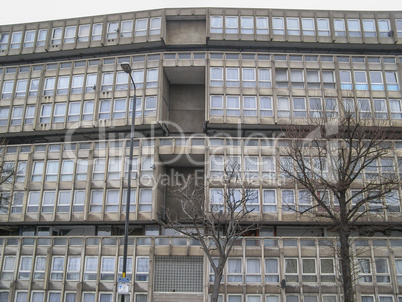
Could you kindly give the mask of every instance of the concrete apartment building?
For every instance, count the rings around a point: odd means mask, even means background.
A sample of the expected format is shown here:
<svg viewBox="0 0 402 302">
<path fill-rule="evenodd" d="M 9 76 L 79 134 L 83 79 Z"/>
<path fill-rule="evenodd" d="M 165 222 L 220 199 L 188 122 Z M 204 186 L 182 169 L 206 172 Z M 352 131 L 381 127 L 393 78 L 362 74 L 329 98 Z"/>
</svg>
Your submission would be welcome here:
<svg viewBox="0 0 402 302">
<path fill-rule="evenodd" d="M 251 185 L 256 197 L 250 203 L 261 223 L 258 231 L 238 240 L 227 263 L 221 288 L 221 302 L 342 302 L 338 255 L 327 243 L 337 239 L 320 219 L 312 219 L 284 206 L 284 199 L 297 210 L 310 205 L 302 202 L 303 189 L 286 182 L 277 164 L 281 161 L 281 148 L 288 142 L 279 136 L 285 126 L 291 124 L 305 125 L 318 112 L 338 114 L 337 104 L 345 99 L 360 105 L 371 117 L 398 132 L 402 130 L 402 12 L 362 12 L 212 8 L 179 8 L 136 12 L 34 23 L 0 26 L 0 136 L 7 144 L 1 150 L 2 165 L 15 171 L 10 181 L 1 185 L 1 195 L 9 201 L 0 211 L 0 301 L 26 302 L 61 301 L 106 302 L 117 301 L 117 279 L 121 273 L 128 171 L 129 139 L 134 90 L 120 63 L 130 63 L 136 87 L 136 107 L 132 203 L 130 207 L 130 233 L 128 247 L 128 275 L 131 279 L 131 294 L 125 301 L 209 301 L 212 276 L 209 263 L 199 243 L 161 226 L 167 211 L 178 206 L 178 196 L 174 194 L 175 176 L 198 175 L 205 186 L 206 206 L 213 204 L 222 187 L 209 180 L 222 175 L 222 166 L 229 162 L 238 162 L 242 179 L 259 179 Z M 386 232 L 358 238 L 351 248 L 363 250 L 354 260 L 365 268 L 356 271 L 357 302 L 402 302 L 402 241 L 400 188 L 393 193 L 400 200 L 393 205 L 393 211 L 383 213 L 384 222 L 396 225 Z M 396 168 L 392 171 L 402 177 L 402 141 L 396 141 L 390 160 Z M 380 162 L 374 170 L 364 172 L 363 179 L 371 173 L 382 173 Z M 254 166 L 253 159 L 263 164 Z"/>
</svg>

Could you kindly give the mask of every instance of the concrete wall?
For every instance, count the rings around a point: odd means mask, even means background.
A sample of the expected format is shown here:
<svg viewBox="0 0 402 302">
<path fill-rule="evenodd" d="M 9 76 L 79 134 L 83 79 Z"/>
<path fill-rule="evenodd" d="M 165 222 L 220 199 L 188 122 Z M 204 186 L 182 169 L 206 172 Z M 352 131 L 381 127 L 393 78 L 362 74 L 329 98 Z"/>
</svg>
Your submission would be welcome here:
<svg viewBox="0 0 402 302">
<path fill-rule="evenodd" d="M 205 20 L 198 21 L 182 20 L 177 20 L 171 21 L 167 20 L 166 25 L 167 31 L 166 29 L 166 34 L 167 44 L 184 44 L 182 43 L 191 44 L 206 44 L 206 24 Z"/>
<path fill-rule="evenodd" d="M 205 118 L 205 90 L 204 85 L 185 85 L 175 84 L 170 86 L 170 106 L 169 111 L 170 121 L 179 125 L 185 133 L 192 132 L 203 132 L 203 125 Z"/>
</svg>

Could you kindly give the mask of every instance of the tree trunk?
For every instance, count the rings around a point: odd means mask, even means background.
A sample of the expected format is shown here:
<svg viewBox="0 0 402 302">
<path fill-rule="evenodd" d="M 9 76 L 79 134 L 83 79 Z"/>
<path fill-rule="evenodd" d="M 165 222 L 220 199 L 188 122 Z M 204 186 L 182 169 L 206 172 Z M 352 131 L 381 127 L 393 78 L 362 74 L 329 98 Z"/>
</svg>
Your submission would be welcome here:
<svg viewBox="0 0 402 302">
<path fill-rule="evenodd" d="M 219 289 L 223 273 L 222 274 L 222 271 L 217 273 L 215 271 L 215 276 L 213 285 L 213 289 L 211 295 L 211 302 L 216 302 L 218 301 L 219 293 Z"/>
<path fill-rule="evenodd" d="M 342 278 L 344 297 L 344 302 L 354 302 L 354 295 L 353 276 L 353 272 L 351 268 L 350 245 L 349 238 L 349 234 L 341 229 L 339 232 L 340 244 L 340 258 L 342 274 Z"/>
</svg>

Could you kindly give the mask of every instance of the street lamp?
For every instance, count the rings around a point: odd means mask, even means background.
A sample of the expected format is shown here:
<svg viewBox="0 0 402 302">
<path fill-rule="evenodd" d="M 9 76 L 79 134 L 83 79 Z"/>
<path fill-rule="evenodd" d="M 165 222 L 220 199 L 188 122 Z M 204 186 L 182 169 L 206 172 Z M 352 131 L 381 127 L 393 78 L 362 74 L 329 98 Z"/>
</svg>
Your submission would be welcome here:
<svg viewBox="0 0 402 302">
<path fill-rule="evenodd" d="M 131 73 L 132 70 L 130 64 L 126 63 L 122 63 L 121 66 L 124 72 L 128 74 L 134 87 L 134 93 L 132 113 L 131 121 L 130 142 L 129 160 L 128 171 L 128 183 L 126 201 L 125 227 L 124 236 L 124 249 L 123 262 L 122 277 L 126 279 L 127 263 L 128 237 L 129 220 L 131 197 L 131 189 L 132 167 L 134 138 L 135 130 L 136 100 L 136 86 Z M 124 302 L 124 295 L 122 295 L 121 301 Z"/>
</svg>

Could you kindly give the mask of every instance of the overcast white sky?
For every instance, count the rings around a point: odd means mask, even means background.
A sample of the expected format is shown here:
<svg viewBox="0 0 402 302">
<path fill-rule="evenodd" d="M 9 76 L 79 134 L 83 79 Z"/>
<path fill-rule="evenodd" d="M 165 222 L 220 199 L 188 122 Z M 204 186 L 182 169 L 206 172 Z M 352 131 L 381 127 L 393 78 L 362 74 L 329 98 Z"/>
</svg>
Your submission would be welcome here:
<svg viewBox="0 0 402 302">
<path fill-rule="evenodd" d="M 60 1 L 50 0 L 3 0 L 0 9 L 0 25 L 24 23 L 48 20 L 52 20 L 88 16 L 153 9 L 171 7 L 240 7 L 263 8 L 306 9 L 343 10 L 381 10 L 385 11 L 394 10 L 402 10 L 402 0 L 290 0 L 245 0 L 241 1 L 237 0 L 145 0 L 64 0 Z"/>
</svg>

